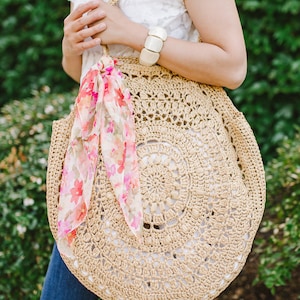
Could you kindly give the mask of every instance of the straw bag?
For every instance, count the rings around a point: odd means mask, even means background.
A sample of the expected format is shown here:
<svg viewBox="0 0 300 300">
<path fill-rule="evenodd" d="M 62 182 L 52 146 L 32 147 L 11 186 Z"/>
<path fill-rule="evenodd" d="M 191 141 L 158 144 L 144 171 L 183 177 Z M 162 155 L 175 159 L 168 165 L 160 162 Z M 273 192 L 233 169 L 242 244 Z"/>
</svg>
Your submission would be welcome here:
<svg viewBox="0 0 300 300">
<path fill-rule="evenodd" d="M 102 299 L 127 300 L 145 299 L 149 300 L 178 299 L 215 299 L 241 271 L 249 253 L 263 214 L 265 198 L 265 185 L 263 165 L 258 147 L 252 131 L 244 116 L 235 107 L 222 88 L 196 83 L 175 74 L 158 65 L 147 67 L 140 65 L 135 58 L 119 58 L 119 66 L 133 100 L 137 151 L 143 209 L 143 232 L 140 241 L 133 235 L 126 223 L 107 176 L 100 149 L 89 209 L 85 221 L 79 226 L 74 243 L 74 254 L 72 258 L 62 255 L 63 260 L 74 275 L 89 289 Z M 74 109 L 66 119 L 54 121 L 48 162 L 47 181 L 47 203 L 49 223 L 53 236 L 57 240 L 58 201 L 64 160 L 68 145 L 75 114 Z"/>
</svg>

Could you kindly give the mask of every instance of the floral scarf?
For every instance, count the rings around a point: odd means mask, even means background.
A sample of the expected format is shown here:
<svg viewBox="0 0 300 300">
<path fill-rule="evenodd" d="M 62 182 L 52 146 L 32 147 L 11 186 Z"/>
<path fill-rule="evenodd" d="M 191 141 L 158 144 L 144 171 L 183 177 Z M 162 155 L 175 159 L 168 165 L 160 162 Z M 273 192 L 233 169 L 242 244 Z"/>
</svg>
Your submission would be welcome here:
<svg viewBox="0 0 300 300">
<path fill-rule="evenodd" d="M 133 109 L 129 91 L 124 88 L 122 74 L 115 66 L 117 62 L 109 56 L 103 56 L 100 61 L 91 68 L 83 80 L 76 100 L 75 113 L 75 118 L 71 133 L 70 141 L 67 150 L 63 167 L 58 210 L 58 247 L 61 253 L 69 257 L 73 256 L 72 248 L 78 227 L 85 221 L 89 209 L 93 185 L 98 160 L 99 144 L 101 149 L 104 163 L 108 177 L 112 185 L 117 200 L 123 212 L 126 221 L 131 230 L 137 237 L 141 237 L 143 220 L 140 188 L 135 140 Z"/>
</svg>

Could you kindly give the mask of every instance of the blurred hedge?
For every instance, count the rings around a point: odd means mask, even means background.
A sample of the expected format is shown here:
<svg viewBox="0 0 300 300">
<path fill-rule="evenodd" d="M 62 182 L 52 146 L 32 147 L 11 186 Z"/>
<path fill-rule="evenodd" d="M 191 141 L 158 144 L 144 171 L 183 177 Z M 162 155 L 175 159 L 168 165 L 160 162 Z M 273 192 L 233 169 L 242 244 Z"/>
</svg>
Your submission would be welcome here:
<svg viewBox="0 0 300 300">
<path fill-rule="evenodd" d="M 45 1 L 31 0 L 0 0 L 0 28 L 1 33 L 0 38 L 0 55 L 1 59 L 0 70 L 0 106 L 5 103 L 13 99 L 19 99 L 30 96 L 32 91 L 40 89 L 44 85 L 51 86 L 53 91 L 66 91 L 74 86 L 74 82 L 65 75 L 61 67 L 61 42 L 63 31 L 62 23 L 69 10 L 69 5 L 67 0 L 49 0 Z"/>
<path fill-rule="evenodd" d="M 24 299 L 23 300 L 38 299 L 53 243 L 53 239 L 49 229 L 46 212 L 45 187 L 46 169 L 51 130 L 52 120 L 61 117 L 69 111 L 70 103 L 74 103 L 74 95 L 70 94 L 65 96 L 50 94 L 44 91 L 31 98 L 21 101 L 14 101 L 3 107 L 0 117 L 0 237 L 1 244 L 0 253 L 0 300 Z"/>
<path fill-rule="evenodd" d="M 264 160 L 268 161 L 275 153 L 275 149 L 285 136 L 292 136 L 295 129 L 295 124 L 300 124 L 300 107 L 299 103 L 300 97 L 300 24 L 299 20 L 300 10 L 300 0 L 276 0 L 272 1 L 264 0 L 236 0 L 240 12 L 248 53 L 248 74 L 245 82 L 242 87 L 232 92 L 232 97 L 246 116 L 253 128 L 261 148 Z"/>
<path fill-rule="evenodd" d="M 298 127 L 297 133 L 294 139 L 289 139 L 285 138 L 277 150 L 277 157 L 271 160 L 266 167 L 267 191 L 268 189 L 266 208 L 266 215 L 261 225 L 260 234 L 261 238 L 257 240 L 257 246 L 256 250 L 259 255 L 259 270 L 256 282 L 262 281 L 275 295 L 276 287 L 284 285 L 287 281 L 291 279 L 292 273 L 300 264 L 300 161 L 300 127 Z"/>
</svg>

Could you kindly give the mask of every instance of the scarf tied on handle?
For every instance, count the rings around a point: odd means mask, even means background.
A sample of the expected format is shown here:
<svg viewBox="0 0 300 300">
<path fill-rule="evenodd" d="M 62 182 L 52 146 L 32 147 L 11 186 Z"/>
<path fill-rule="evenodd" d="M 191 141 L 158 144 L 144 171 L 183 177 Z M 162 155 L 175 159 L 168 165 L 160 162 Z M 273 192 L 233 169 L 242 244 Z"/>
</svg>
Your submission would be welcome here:
<svg viewBox="0 0 300 300">
<path fill-rule="evenodd" d="M 91 68 L 82 81 L 76 101 L 74 122 L 71 132 L 70 140 L 67 150 L 63 167 L 58 208 L 58 235 L 57 244 L 61 253 L 69 257 L 73 256 L 72 248 L 78 227 L 85 221 L 90 205 L 93 185 L 98 161 L 99 145 L 101 149 L 104 164 L 116 198 L 121 208 L 128 226 L 136 237 L 140 238 L 142 234 L 143 216 L 135 138 L 133 110 L 129 91 L 124 87 L 122 74 L 116 67 L 116 60 L 105 54 L 96 65 Z"/>
</svg>

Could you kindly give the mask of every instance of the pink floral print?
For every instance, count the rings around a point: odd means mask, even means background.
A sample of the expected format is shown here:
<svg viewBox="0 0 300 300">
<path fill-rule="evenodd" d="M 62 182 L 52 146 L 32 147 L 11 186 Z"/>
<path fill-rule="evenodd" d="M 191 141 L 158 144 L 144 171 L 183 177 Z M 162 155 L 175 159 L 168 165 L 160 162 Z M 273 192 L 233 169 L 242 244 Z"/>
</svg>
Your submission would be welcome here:
<svg viewBox="0 0 300 300">
<path fill-rule="evenodd" d="M 72 248 L 78 227 L 85 221 L 90 205 L 92 190 L 98 159 L 98 150 L 100 146 L 107 174 L 115 193 L 116 198 L 123 212 L 125 219 L 133 234 L 139 238 L 142 232 L 143 217 L 135 139 L 133 108 L 129 92 L 124 86 L 121 72 L 116 67 L 116 61 L 108 56 L 103 56 L 99 62 L 91 68 L 83 80 L 75 104 L 75 118 L 71 133 L 70 141 L 67 150 L 63 167 L 58 210 L 58 247 L 61 253 L 69 257 L 73 256 Z"/>
<path fill-rule="evenodd" d="M 77 204 L 80 197 L 82 196 L 83 190 L 82 191 L 83 182 L 76 179 L 75 184 L 74 182 L 74 186 L 71 190 L 71 196 L 72 194 L 71 202 L 75 202 L 75 204 Z"/>
</svg>

